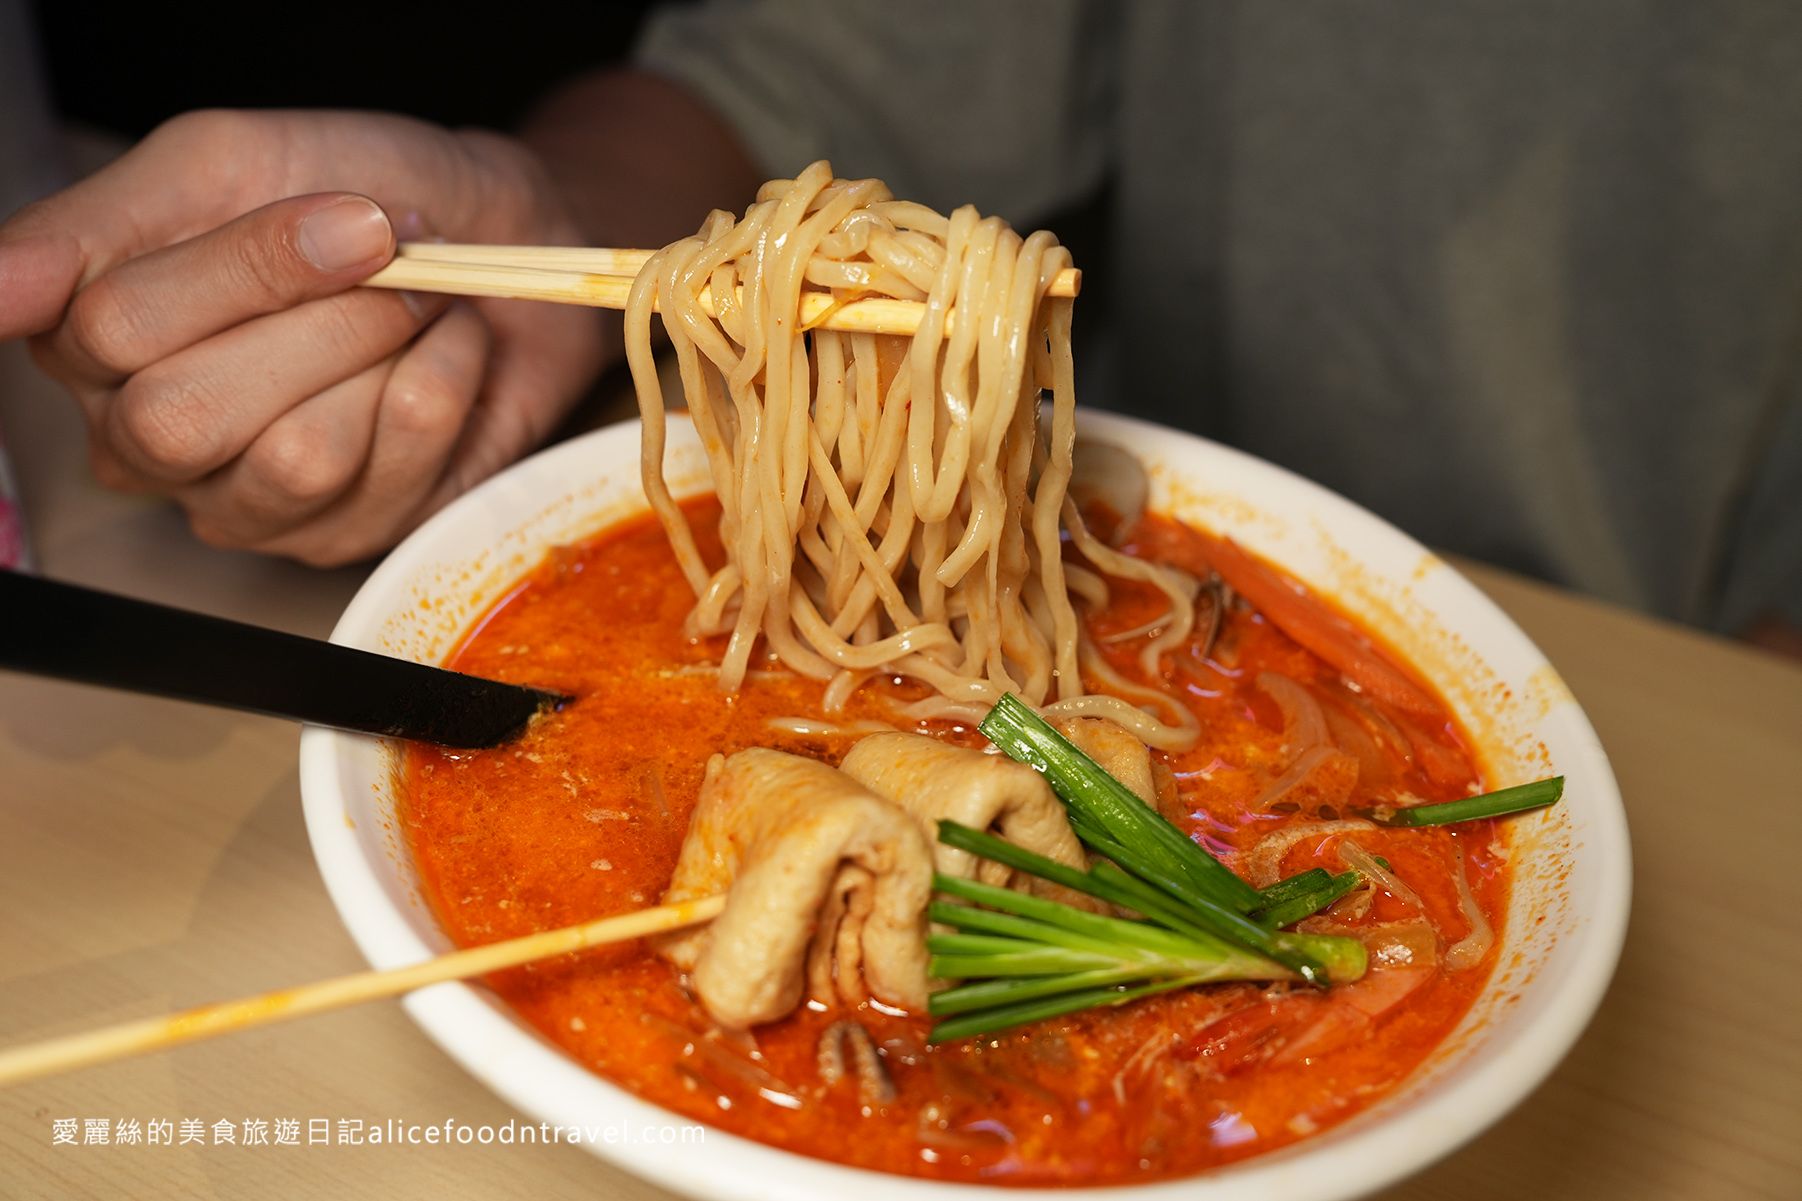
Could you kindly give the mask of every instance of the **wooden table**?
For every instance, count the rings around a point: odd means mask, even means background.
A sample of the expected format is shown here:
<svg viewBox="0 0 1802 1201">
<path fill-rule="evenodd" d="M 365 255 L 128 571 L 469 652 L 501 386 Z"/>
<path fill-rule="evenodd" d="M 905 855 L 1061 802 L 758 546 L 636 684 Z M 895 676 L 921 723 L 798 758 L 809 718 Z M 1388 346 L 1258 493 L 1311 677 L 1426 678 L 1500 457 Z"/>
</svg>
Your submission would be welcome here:
<svg viewBox="0 0 1802 1201">
<path fill-rule="evenodd" d="M 1632 927 L 1619 971 L 1595 1022 L 1553 1077 L 1503 1122 L 1455 1155 L 1391 1191 L 1395 1198 L 1802 1198 L 1802 942 L 1794 928 L 1802 907 L 1802 670 L 1784 661 L 1472 564 L 1464 567 L 1550 655 L 1595 723 L 1618 771 L 1633 831 L 1636 877 Z M 285 723 L 0 674 L 0 1042 L 22 1041 L 363 968 L 327 899 L 303 832 L 296 773 L 297 730 Z M 0 1196 L 11 1198 L 566 1198 L 666 1196 L 581 1151 L 560 1147 L 338 1145 L 338 1119 L 499 1125 L 518 1115 L 439 1052 L 392 1001 L 0 1091 Z M 322 636 L 362 579 L 359 570 L 323 571 L 199 547 L 167 505 L 107 495 L 86 479 L 79 427 L 66 401 L 31 377 L 16 346 L 0 347 L 0 421 L 14 447 L 45 566 L 58 577 Z M 86 1119 L 151 1121 L 202 1121 L 204 1143 L 87 1145 Z M 267 1121 L 268 1145 L 244 1145 L 245 1121 Z M 279 1119 L 297 1120 L 299 1145 L 275 1144 Z M 308 1145 L 311 1119 L 329 1119 L 332 1143 Z M 56 1119 L 76 1119 L 74 1144 L 54 1143 Z M 234 1144 L 213 1142 L 219 1121 L 232 1123 Z"/>
</svg>

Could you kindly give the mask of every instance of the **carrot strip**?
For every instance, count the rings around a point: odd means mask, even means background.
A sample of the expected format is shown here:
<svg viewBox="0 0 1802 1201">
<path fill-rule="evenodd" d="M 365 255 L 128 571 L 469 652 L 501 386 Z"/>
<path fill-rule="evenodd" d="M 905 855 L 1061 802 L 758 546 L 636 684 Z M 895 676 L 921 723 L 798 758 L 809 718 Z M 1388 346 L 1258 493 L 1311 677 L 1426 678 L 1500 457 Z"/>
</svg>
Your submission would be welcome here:
<svg viewBox="0 0 1802 1201">
<path fill-rule="evenodd" d="M 1213 539 L 1207 553 L 1212 567 L 1290 638 L 1328 663 L 1372 697 L 1410 713 L 1440 717 L 1443 712 L 1435 702 L 1386 661 L 1368 643 L 1310 595 L 1297 591 L 1277 574 L 1245 553 L 1229 538 Z"/>
</svg>

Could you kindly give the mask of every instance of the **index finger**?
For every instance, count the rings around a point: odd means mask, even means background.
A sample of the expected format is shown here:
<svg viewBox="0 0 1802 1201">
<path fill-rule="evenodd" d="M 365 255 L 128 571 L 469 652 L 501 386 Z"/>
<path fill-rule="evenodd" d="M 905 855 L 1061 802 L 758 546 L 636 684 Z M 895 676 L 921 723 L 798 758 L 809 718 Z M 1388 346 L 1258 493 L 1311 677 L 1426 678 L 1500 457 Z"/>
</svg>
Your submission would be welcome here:
<svg viewBox="0 0 1802 1201">
<path fill-rule="evenodd" d="M 258 316 L 280 311 L 348 288 L 388 261 L 395 242 L 388 218 L 377 203 L 356 194 L 330 193 L 276 201 L 207 233 L 126 261 L 78 292 L 63 324 L 49 339 L 54 353 L 73 371 L 102 383 L 121 379 L 185 347 Z"/>
<path fill-rule="evenodd" d="M 257 131 L 231 114 L 205 113 L 183 116 L 165 124 L 120 159 L 70 187 L 25 207 L 0 226 L 0 342 L 34 335 L 54 326 L 76 290 L 117 262 L 223 224 L 271 196 L 257 195 L 268 183 L 259 169 L 235 164 Z"/>
</svg>

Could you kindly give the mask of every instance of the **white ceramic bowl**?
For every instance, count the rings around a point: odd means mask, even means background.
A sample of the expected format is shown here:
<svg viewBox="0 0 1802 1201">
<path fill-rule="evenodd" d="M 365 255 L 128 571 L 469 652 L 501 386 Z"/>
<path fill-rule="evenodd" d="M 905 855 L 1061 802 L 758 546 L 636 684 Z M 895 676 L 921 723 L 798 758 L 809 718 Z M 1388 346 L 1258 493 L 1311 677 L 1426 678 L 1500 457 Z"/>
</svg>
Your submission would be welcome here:
<svg viewBox="0 0 1802 1201">
<path fill-rule="evenodd" d="M 1559 772 L 1568 778 L 1562 805 L 1518 819 L 1515 881 L 1499 965 L 1468 1016 L 1424 1065 L 1387 1097 L 1347 1122 L 1282 1150 L 1195 1178 L 1098 1190 L 1135 1197 L 1330 1201 L 1374 1191 L 1449 1152 L 1505 1113 L 1548 1075 L 1588 1022 L 1614 969 L 1626 926 L 1630 886 L 1629 839 L 1616 784 L 1594 731 L 1554 670 L 1518 628 L 1464 578 L 1412 540 L 1350 502 L 1272 465 L 1188 435 L 1106 414 L 1084 413 L 1083 435 L 1133 451 L 1150 469 L 1153 509 L 1231 536 L 1336 601 L 1389 641 L 1440 690 L 1469 730 L 1492 785 L 1500 787 Z M 446 983 L 409 996 L 407 1010 L 446 1052 L 537 1122 L 579 1129 L 583 1145 L 638 1175 L 698 1197 L 939 1201 L 997 1195 L 990 1186 L 946 1184 L 867 1172 L 805 1158 L 708 1128 L 698 1143 L 687 1120 L 651 1105 L 568 1059 L 480 986 Z M 333 633 L 334 642 L 438 663 L 470 625 L 553 545 L 578 540 L 646 507 L 638 477 L 639 426 L 630 422 L 552 448 L 498 475 L 433 518 L 391 554 L 360 590 Z M 328 891 L 365 956 L 379 969 L 406 965 L 450 948 L 420 891 L 396 809 L 396 743 L 308 728 L 301 744 L 301 783 L 309 832 Z M 708 486 L 693 427 L 672 420 L 668 475 L 679 496 Z"/>
</svg>

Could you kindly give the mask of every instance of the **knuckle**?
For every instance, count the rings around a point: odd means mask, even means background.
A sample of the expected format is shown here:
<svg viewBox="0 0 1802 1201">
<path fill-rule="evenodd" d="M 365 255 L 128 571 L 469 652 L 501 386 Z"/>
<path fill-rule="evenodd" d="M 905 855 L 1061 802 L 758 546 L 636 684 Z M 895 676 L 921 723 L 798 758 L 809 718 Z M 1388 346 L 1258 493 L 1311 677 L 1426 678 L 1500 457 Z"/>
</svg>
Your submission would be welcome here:
<svg viewBox="0 0 1802 1201">
<path fill-rule="evenodd" d="M 461 409 L 459 391 L 455 382 L 435 375 L 410 375 L 406 380 L 391 382 L 383 399 L 384 421 L 394 432 L 414 436 L 441 434 L 460 425 Z"/>
<path fill-rule="evenodd" d="M 309 507 L 330 498 L 343 488 L 348 472 L 338 458 L 314 441 L 283 429 L 278 426 L 259 439 L 248 454 L 248 465 L 257 481 L 260 489 L 266 492 L 277 508 Z"/>
<path fill-rule="evenodd" d="M 128 374 L 142 366 L 146 339 L 145 314 L 140 308 L 127 303 L 110 277 L 104 276 L 77 294 L 67 312 L 64 322 L 65 335 L 79 352 L 106 371 L 121 375 Z"/>
<path fill-rule="evenodd" d="M 141 372 L 121 388 L 111 409 L 114 439 L 129 457 L 149 466 L 156 474 L 184 477 L 199 475 L 214 466 L 219 444 L 204 417 L 208 407 L 192 385 L 158 379 Z"/>
<path fill-rule="evenodd" d="M 383 396 L 383 422 L 401 435 L 437 439 L 461 429 L 469 402 L 479 390 L 490 366 L 492 339 L 486 322 L 467 309 L 453 309 L 404 356 L 399 367 L 390 377 Z"/>
<path fill-rule="evenodd" d="M 240 153 L 250 140 L 260 122 L 254 114 L 227 109 L 214 108 L 193 110 L 170 118 L 154 129 L 145 141 L 146 146 L 158 147 L 171 146 L 196 153 L 206 160 L 212 153 L 230 151 Z"/>
</svg>

